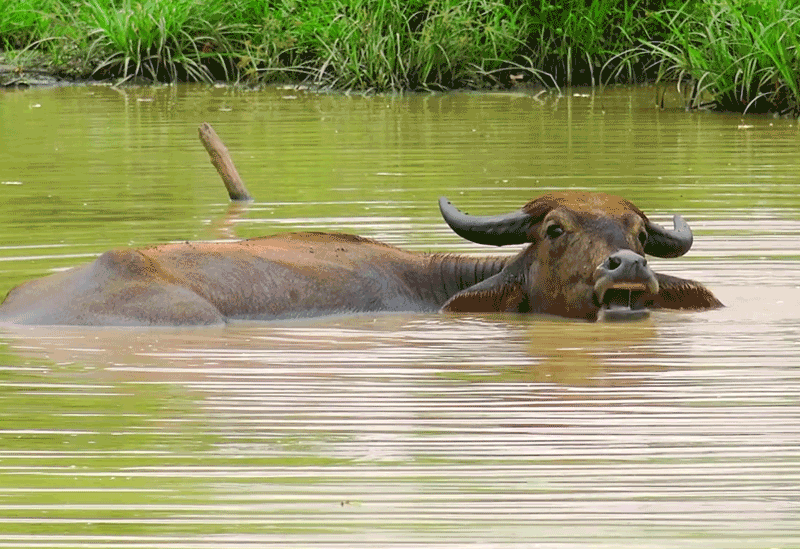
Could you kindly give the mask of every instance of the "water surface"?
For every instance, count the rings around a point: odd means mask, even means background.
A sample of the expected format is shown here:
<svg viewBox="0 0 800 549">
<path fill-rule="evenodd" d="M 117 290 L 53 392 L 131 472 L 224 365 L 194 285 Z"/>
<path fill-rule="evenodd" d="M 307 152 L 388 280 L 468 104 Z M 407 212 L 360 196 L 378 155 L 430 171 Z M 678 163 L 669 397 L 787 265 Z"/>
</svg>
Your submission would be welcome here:
<svg viewBox="0 0 800 549">
<path fill-rule="evenodd" d="M 7 547 L 438 547 L 800 547 L 800 259 L 799 137 L 796 121 L 683 112 L 670 95 L 667 110 L 655 109 L 653 88 L 620 88 L 552 94 L 513 93 L 348 97 L 288 88 L 248 91 L 192 86 L 125 89 L 90 87 L 0 92 L 0 293 L 29 278 L 87 261 L 110 247 L 195 239 L 246 237 L 294 229 L 345 230 L 417 250 L 495 252 L 460 240 L 440 221 L 435 200 L 443 194 L 468 212 L 491 214 L 515 209 L 545 189 L 578 188 L 623 194 L 661 223 L 681 212 L 695 229 L 695 246 L 685 258 L 652 261 L 657 270 L 704 281 L 728 307 L 707 313 L 656 312 L 644 322 L 591 324 L 520 316 L 371 315 L 183 329 L 4 328 L 0 336 L 0 545 Z M 202 121 L 211 122 L 226 143 L 257 202 L 232 210 L 195 132 Z"/>
</svg>

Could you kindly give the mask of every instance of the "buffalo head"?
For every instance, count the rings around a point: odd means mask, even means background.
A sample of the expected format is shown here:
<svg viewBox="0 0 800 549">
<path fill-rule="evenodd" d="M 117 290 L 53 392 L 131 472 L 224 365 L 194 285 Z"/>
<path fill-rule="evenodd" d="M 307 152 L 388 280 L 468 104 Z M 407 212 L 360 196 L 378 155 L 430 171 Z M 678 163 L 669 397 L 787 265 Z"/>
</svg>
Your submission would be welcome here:
<svg viewBox="0 0 800 549">
<path fill-rule="evenodd" d="M 594 321 L 602 311 L 621 316 L 642 316 L 648 307 L 703 309 L 722 306 L 710 292 L 698 283 L 652 272 L 644 254 L 668 258 L 681 256 L 689 250 L 693 241 L 691 229 L 681 216 L 673 216 L 674 230 L 669 230 L 650 221 L 642 211 L 625 199 L 600 193 L 554 192 L 531 201 L 517 212 L 496 216 L 470 216 L 459 211 L 443 198 L 439 202 L 443 218 L 457 234 L 473 242 L 497 246 L 530 243 L 501 272 L 453 296 L 442 308 L 446 311 L 480 312 L 501 311 L 536 312 Z"/>
</svg>

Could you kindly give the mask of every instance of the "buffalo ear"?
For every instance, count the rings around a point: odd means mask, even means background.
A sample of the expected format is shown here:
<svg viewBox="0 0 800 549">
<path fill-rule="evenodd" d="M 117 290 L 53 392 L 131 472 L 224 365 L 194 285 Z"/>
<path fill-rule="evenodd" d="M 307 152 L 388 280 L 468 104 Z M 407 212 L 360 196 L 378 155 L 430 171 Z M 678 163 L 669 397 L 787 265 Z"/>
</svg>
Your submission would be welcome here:
<svg viewBox="0 0 800 549">
<path fill-rule="evenodd" d="M 659 294 L 646 304 L 650 306 L 671 309 L 704 310 L 725 307 L 707 288 L 698 282 L 659 273 L 655 273 L 659 284 Z"/>
<path fill-rule="evenodd" d="M 509 272 L 508 268 L 481 282 L 455 294 L 442 306 L 441 311 L 446 312 L 479 313 L 504 312 L 527 312 L 527 299 L 522 287 Z"/>
<path fill-rule="evenodd" d="M 442 306 L 441 311 L 446 312 L 473 313 L 520 312 L 525 312 L 527 308 L 527 301 L 521 287 L 518 284 L 492 290 L 479 290 L 473 291 L 469 289 L 464 290 L 453 296 Z"/>
</svg>

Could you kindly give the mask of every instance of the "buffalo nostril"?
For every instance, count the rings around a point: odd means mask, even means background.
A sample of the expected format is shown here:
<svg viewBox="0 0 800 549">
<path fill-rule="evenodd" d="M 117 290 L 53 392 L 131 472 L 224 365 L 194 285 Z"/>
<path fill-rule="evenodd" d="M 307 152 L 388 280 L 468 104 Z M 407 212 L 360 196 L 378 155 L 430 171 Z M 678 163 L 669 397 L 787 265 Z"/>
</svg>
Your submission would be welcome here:
<svg viewBox="0 0 800 549">
<path fill-rule="evenodd" d="M 611 255 L 604 261 L 603 266 L 608 272 L 615 272 L 618 274 L 638 271 L 640 269 L 647 269 L 647 260 L 642 256 L 630 250 L 621 250 Z"/>
</svg>

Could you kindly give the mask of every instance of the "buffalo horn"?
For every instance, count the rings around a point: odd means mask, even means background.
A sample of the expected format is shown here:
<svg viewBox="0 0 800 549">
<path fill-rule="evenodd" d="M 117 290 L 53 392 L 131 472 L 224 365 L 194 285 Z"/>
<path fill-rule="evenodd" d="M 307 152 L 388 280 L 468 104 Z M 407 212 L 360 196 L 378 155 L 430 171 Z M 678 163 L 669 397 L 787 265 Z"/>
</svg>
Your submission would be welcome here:
<svg viewBox="0 0 800 549">
<path fill-rule="evenodd" d="M 532 223 L 532 217 L 521 210 L 508 214 L 493 216 L 472 216 L 461 212 L 450 203 L 445 197 L 440 197 L 439 202 L 440 210 L 445 221 L 458 235 L 470 241 L 481 244 L 498 246 L 520 244 L 528 241 L 527 231 Z"/>
<path fill-rule="evenodd" d="M 645 253 L 658 257 L 667 258 L 672 258 L 681 256 L 688 252 L 692 245 L 693 241 L 693 237 L 691 229 L 684 219 L 679 215 L 673 216 L 674 230 L 668 230 L 663 227 L 648 220 L 646 226 L 648 237 L 645 247 Z"/>
</svg>

